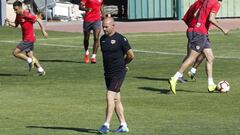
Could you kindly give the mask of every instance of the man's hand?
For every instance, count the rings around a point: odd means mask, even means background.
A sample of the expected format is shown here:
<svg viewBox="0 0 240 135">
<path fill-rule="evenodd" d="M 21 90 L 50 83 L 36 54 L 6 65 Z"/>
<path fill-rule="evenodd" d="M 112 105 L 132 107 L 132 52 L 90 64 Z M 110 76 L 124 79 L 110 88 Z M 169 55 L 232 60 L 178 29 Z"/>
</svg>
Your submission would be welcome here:
<svg viewBox="0 0 240 135">
<path fill-rule="evenodd" d="M 42 33 L 45 38 L 48 38 L 48 33 L 46 31 L 42 31 L 44 32 Z"/>
<path fill-rule="evenodd" d="M 226 29 L 221 30 L 223 31 L 224 35 L 228 35 L 230 30 Z"/>
</svg>

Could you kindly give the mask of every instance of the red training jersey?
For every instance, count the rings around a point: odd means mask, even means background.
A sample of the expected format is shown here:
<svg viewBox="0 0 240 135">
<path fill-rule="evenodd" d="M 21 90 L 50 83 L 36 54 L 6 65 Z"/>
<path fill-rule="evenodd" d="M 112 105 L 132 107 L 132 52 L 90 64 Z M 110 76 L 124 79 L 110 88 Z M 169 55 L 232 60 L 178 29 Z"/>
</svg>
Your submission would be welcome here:
<svg viewBox="0 0 240 135">
<path fill-rule="evenodd" d="M 187 32 L 192 32 L 195 25 L 196 25 L 197 21 L 195 14 L 198 12 L 201 7 L 203 3 L 202 0 L 198 0 L 192 4 L 187 11 L 184 16 L 182 20 L 185 22 L 188 27 Z"/>
<path fill-rule="evenodd" d="M 35 42 L 36 38 L 35 40 L 35 35 L 33 26 L 33 22 L 34 24 L 37 18 L 35 15 L 33 15 L 26 10 L 24 10 L 22 15 L 17 14 L 16 17 L 15 22 L 16 24 L 20 24 L 22 29 L 22 40 L 28 42 Z"/>
<path fill-rule="evenodd" d="M 203 4 L 201 9 L 200 9 L 198 18 L 197 19 L 197 23 L 194 28 L 194 31 L 202 34 L 207 35 L 208 33 L 209 28 L 211 23 L 208 19 L 209 19 L 210 13 L 214 13 L 217 14 L 221 6 L 219 2 L 217 1 L 219 0 L 205 0 Z"/>
<path fill-rule="evenodd" d="M 84 8 L 90 8 L 93 10 L 89 12 L 86 11 L 86 13 L 84 19 L 85 22 L 94 22 L 101 19 L 101 8 L 103 4 L 103 0 L 82 0 L 81 3 L 82 4 L 86 7 Z"/>
</svg>

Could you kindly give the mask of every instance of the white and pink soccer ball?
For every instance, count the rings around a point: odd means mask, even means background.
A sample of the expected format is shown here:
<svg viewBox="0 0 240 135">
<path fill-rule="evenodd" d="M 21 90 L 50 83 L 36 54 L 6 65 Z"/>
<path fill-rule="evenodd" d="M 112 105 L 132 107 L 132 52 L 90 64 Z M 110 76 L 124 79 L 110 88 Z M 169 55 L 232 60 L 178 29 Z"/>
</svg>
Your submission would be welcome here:
<svg viewBox="0 0 240 135">
<path fill-rule="evenodd" d="M 219 91 L 219 92 L 224 93 L 228 92 L 230 89 L 230 85 L 227 81 L 223 80 L 224 81 L 220 81 L 217 86 L 217 87 Z"/>
</svg>

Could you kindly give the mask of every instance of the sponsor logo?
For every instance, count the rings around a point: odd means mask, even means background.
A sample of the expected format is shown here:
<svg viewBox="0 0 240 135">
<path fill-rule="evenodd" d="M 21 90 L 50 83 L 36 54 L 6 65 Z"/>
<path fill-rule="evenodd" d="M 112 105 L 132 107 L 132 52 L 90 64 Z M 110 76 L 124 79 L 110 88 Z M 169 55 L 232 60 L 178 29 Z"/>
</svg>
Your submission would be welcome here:
<svg viewBox="0 0 240 135">
<path fill-rule="evenodd" d="M 116 42 L 116 40 L 111 40 L 111 44 L 115 44 Z"/>
<path fill-rule="evenodd" d="M 196 46 L 196 49 L 199 50 L 200 48 L 200 46 Z"/>
<path fill-rule="evenodd" d="M 200 27 L 201 25 L 202 24 L 198 22 L 196 25 L 196 27 Z"/>
</svg>

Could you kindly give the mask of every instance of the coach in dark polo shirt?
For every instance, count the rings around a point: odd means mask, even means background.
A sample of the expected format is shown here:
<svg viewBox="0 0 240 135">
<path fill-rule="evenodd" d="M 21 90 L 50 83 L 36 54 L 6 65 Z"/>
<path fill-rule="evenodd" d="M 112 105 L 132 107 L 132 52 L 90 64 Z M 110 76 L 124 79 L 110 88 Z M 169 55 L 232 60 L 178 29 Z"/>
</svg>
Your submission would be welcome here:
<svg viewBox="0 0 240 135">
<path fill-rule="evenodd" d="M 115 26 L 113 18 L 108 17 L 103 20 L 103 24 L 102 24 L 104 32 L 104 35 L 101 37 L 100 42 L 101 49 L 103 56 L 104 73 L 107 92 L 106 91 L 107 105 L 106 112 L 106 116 L 104 124 L 100 127 L 99 132 L 101 133 L 105 133 L 109 132 L 110 128 L 110 123 L 112 116 L 114 109 L 119 120 L 120 124 L 119 128 L 116 129 L 115 132 L 129 132 L 126 121 L 124 115 L 124 111 L 120 96 L 120 89 L 125 77 L 126 73 L 128 69 L 126 65 L 132 61 L 134 57 L 133 51 L 132 50 L 126 38 L 120 34 L 116 32 L 114 28 Z"/>
</svg>

